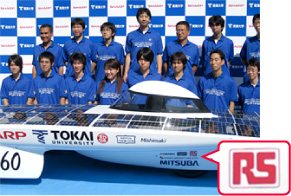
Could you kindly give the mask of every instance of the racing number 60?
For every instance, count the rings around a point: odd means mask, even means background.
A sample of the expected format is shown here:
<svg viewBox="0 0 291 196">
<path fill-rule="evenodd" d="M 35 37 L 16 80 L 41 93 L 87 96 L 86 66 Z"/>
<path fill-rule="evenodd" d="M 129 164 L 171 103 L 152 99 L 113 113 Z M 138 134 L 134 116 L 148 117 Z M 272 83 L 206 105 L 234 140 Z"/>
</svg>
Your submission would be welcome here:
<svg viewBox="0 0 291 196">
<path fill-rule="evenodd" d="M 5 159 L 6 155 L 10 152 L 8 150 L 4 155 L 1 160 L 1 169 L 5 171 L 9 169 L 11 164 L 11 168 L 14 170 L 18 170 L 20 166 L 21 161 L 20 156 L 18 152 L 14 153 L 9 163 L 9 160 Z"/>
</svg>

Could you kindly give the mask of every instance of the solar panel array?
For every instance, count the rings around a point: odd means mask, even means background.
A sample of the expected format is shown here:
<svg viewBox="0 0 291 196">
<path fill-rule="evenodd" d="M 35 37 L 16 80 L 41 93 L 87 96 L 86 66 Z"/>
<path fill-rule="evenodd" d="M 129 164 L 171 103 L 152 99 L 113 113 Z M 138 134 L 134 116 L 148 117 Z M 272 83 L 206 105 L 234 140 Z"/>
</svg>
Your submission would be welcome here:
<svg viewBox="0 0 291 196">
<path fill-rule="evenodd" d="M 197 118 L 189 118 L 185 119 L 179 118 L 170 118 L 162 116 L 153 116 L 149 115 L 127 114 L 94 114 L 84 113 L 89 109 L 95 106 L 93 105 L 50 105 L 28 106 L 4 106 L 0 107 L 0 124 L 12 124 L 35 125 L 71 126 L 103 127 L 135 129 L 147 129 L 161 131 L 172 131 L 195 132 L 219 134 L 251 136 L 260 137 L 260 117 L 258 114 L 237 112 L 233 115 L 223 112 L 215 112 L 218 118 L 205 119 Z"/>
</svg>

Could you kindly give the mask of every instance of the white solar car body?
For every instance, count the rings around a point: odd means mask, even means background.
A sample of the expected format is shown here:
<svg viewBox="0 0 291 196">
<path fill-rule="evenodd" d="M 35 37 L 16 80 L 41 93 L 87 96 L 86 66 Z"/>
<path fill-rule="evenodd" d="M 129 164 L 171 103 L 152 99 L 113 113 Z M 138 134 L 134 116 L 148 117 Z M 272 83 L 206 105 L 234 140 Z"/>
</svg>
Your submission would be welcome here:
<svg viewBox="0 0 291 196">
<path fill-rule="evenodd" d="M 200 157 L 214 150 L 219 142 L 223 140 L 235 140 L 254 139 L 259 136 L 259 115 L 238 113 L 234 115 L 223 112 L 211 113 L 203 103 L 196 95 L 181 87 L 173 84 L 157 81 L 146 81 L 132 87 L 111 106 L 97 105 L 44 105 L 30 106 L 24 105 L 4 106 L 0 107 L 0 178 L 39 178 L 43 169 L 44 159 L 44 152 L 52 150 L 73 150 L 92 158 L 105 161 L 124 164 L 179 170 L 199 170 L 217 170 L 216 164 Z"/>
</svg>

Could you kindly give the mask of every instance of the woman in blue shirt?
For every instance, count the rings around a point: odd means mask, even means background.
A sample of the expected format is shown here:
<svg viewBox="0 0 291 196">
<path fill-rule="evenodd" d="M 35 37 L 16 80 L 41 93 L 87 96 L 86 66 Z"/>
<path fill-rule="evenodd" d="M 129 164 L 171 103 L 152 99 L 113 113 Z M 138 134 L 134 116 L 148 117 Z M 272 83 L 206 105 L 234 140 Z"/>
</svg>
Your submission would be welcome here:
<svg viewBox="0 0 291 196">
<path fill-rule="evenodd" d="M 116 101 L 119 97 L 122 94 L 128 90 L 128 86 L 127 85 L 123 80 L 121 74 L 121 66 L 120 62 L 116 59 L 110 59 L 105 62 L 104 67 L 105 75 L 104 79 L 97 83 L 97 88 L 98 88 L 97 92 L 97 96 L 96 98 L 97 104 L 104 105 L 110 105 Z"/>
</svg>

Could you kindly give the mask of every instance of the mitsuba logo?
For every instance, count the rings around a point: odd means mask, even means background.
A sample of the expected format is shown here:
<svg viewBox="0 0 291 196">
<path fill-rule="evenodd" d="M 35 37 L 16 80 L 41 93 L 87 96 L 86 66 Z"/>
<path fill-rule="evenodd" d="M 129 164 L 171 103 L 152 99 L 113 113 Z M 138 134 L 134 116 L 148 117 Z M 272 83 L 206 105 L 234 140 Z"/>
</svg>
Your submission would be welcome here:
<svg viewBox="0 0 291 196">
<path fill-rule="evenodd" d="M 160 165 L 164 165 L 177 166 L 199 166 L 199 165 L 197 160 L 160 160 Z"/>
<path fill-rule="evenodd" d="M 4 131 L 1 133 L 0 131 L 0 139 L 6 139 L 11 140 L 9 139 L 15 140 L 19 140 L 21 138 L 26 137 L 26 133 L 25 132 L 17 131 Z"/>
</svg>

